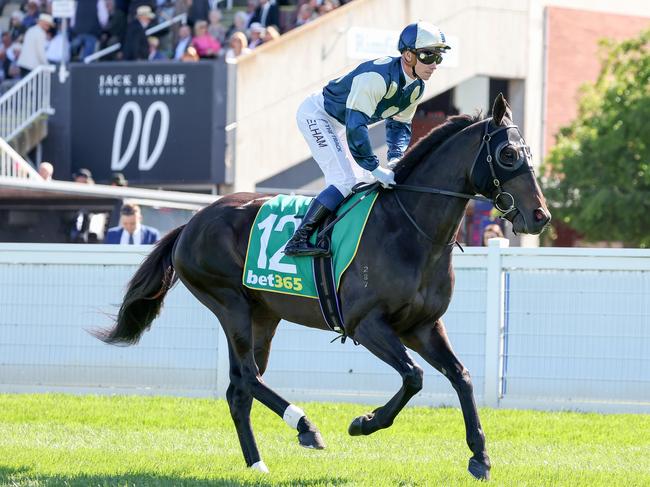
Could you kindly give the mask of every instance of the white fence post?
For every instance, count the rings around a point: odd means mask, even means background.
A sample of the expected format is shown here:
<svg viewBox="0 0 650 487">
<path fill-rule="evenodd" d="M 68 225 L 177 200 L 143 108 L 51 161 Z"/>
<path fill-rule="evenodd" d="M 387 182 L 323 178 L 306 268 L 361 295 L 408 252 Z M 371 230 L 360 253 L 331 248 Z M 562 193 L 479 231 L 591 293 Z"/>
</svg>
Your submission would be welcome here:
<svg viewBox="0 0 650 487">
<path fill-rule="evenodd" d="M 485 344 L 485 371 L 484 384 L 485 388 L 483 396 L 485 405 L 491 407 L 498 407 L 499 403 L 501 378 L 501 358 L 503 345 L 502 341 L 504 320 L 504 280 L 501 263 L 501 249 L 509 247 L 509 240 L 502 238 L 493 238 L 488 241 L 487 277 L 486 323 Z"/>
</svg>

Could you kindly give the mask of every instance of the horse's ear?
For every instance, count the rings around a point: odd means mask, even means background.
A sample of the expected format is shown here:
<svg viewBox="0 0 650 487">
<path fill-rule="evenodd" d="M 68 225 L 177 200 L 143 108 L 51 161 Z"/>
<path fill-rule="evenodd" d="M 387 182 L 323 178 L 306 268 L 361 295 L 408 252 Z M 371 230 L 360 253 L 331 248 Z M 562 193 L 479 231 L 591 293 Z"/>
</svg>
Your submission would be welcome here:
<svg viewBox="0 0 650 487">
<path fill-rule="evenodd" d="M 505 117 L 512 121 L 512 113 L 509 105 L 502 93 L 499 93 L 496 98 L 493 106 L 492 113 L 493 120 L 496 125 L 500 125 L 505 115 Z"/>
</svg>

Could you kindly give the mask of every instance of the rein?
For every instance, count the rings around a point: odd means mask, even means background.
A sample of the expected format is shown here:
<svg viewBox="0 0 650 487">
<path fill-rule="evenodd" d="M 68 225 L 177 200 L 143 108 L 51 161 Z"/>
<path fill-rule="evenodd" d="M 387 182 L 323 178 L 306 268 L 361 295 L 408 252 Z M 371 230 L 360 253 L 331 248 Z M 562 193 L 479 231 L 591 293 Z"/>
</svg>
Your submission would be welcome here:
<svg viewBox="0 0 650 487">
<path fill-rule="evenodd" d="M 510 128 L 519 129 L 517 125 L 500 126 L 488 133 L 491 117 L 485 120 L 485 128 L 483 137 L 472 165 L 472 173 L 485 145 L 487 149 L 486 160 L 497 195 L 493 198 L 424 186 L 417 186 L 405 184 L 392 184 L 389 189 L 431 194 L 436 194 L 478 201 L 491 202 L 502 214 L 499 218 L 504 218 L 510 213 L 517 210 L 514 198 L 509 192 L 503 191 L 501 182 L 496 174 L 490 143 L 494 135 Z M 319 232 L 317 238 L 321 238 L 339 221 L 343 218 L 368 195 L 381 187 L 379 182 L 372 183 L 360 183 L 353 187 L 351 194 L 363 193 L 362 197 L 349 208 L 335 218 Z M 457 244 L 462 251 L 463 249 L 455 239 L 447 244 L 436 243 L 416 222 L 404 205 L 398 195 L 398 191 L 394 191 L 394 196 L 399 206 L 410 222 L 420 234 L 434 246 L 445 247 Z M 505 197 L 506 206 L 499 201 Z"/>
<path fill-rule="evenodd" d="M 518 127 L 514 125 L 500 126 L 491 132 L 488 131 L 491 118 L 487 118 L 485 124 L 485 129 L 481 144 L 474 159 L 472 166 L 472 171 L 483 150 L 484 144 L 487 149 L 487 155 L 486 159 L 492 178 L 492 182 L 497 192 L 496 196 L 492 199 L 482 196 L 422 186 L 417 186 L 402 184 L 391 185 L 391 189 L 432 194 L 437 194 L 492 203 L 502 214 L 499 218 L 504 218 L 510 213 L 517 210 L 514 198 L 510 193 L 502 190 L 501 186 L 501 182 L 497 176 L 494 168 L 490 142 L 495 134 L 510 128 L 515 128 L 519 131 Z M 438 246 L 447 246 L 457 244 L 462 251 L 463 249 L 455 239 L 451 242 L 444 245 L 436 243 L 429 235 L 424 232 L 407 210 L 399 197 L 396 191 L 394 195 L 400 207 L 411 223 L 422 236 L 431 243 Z M 505 208 L 500 203 L 500 198 L 505 198 L 511 199 Z"/>
</svg>

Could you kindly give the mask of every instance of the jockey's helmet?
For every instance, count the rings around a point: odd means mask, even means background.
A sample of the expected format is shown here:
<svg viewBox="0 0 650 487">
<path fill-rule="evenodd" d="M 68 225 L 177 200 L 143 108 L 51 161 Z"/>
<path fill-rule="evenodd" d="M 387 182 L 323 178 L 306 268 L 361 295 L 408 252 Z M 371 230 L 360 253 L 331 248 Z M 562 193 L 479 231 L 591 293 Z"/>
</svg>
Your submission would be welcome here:
<svg viewBox="0 0 650 487">
<path fill-rule="evenodd" d="M 414 51 L 426 48 L 445 51 L 451 48 L 446 42 L 445 34 L 436 26 L 428 22 L 420 21 L 407 25 L 400 34 L 398 45 L 398 49 L 400 53 L 407 51 Z"/>
</svg>

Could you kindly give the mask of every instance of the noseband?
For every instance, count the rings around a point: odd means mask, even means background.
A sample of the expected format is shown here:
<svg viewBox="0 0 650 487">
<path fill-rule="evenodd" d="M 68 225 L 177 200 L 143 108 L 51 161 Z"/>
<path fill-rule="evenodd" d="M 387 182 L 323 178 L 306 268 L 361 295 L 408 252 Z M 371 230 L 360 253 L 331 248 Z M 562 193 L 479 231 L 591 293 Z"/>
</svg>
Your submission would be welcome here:
<svg viewBox="0 0 650 487">
<path fill-rule="evenodd" d="M 499 126 L 489 133 L 489 127 L 492 119 L 488 117 L 485 121 L 485 127 L 481 144 L 474 159 L 470 173 L 471 182 L 477 189 L 489 194 L 497 194 L 492 198 L 422 186 L 416 186 L 401 184 L 392 185 L 392 189 L 433 194 L 438 194 L 492 203 L 502 214 L 499 218 L 504 218 L 509 214 L 517 210 L 514 198 L 512 194 L 502 189 L 502 183 L 522 173 L 523 162 L 530 159 L 530 148 L 526 145 L 517 125 Z M 495 135 L 510 128 L 515 128 L 520 133 L 520 144 L 517 148 L 518 159 L 514 162 L 506 161 L 501 152 L 508 144 L 508 138 L 495 149 L 497 153 L 493 158 L 492 149 L 490 143 Z M 485 147 L 487 154 L 486 161 L 494 189 L 482 188 L 474 183 L 474 172 Z M 398 204 L 409 220 L 423 237 L 436 245 L 441 245 L 434 242 L 420 227 L 409 213 L 398 196 L 398 190 L 394 194 Z M 498 166 L 506 172 L 506 176 L 499 178 L 494 165 L 495 157 Z M 361 191 L 369 188 L 365 186 Z M 454 244 L 454 241 L 447 245 Z"/>
</svg>

